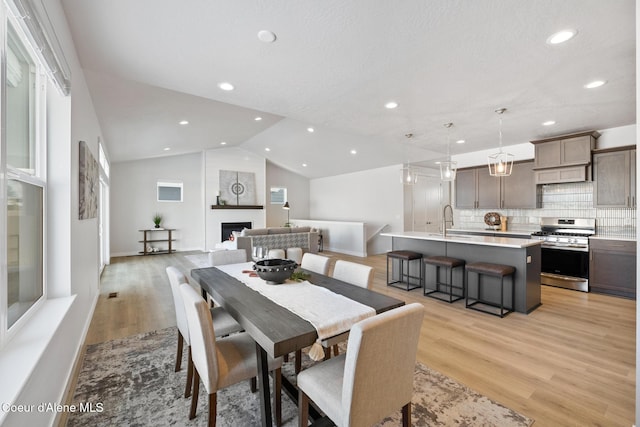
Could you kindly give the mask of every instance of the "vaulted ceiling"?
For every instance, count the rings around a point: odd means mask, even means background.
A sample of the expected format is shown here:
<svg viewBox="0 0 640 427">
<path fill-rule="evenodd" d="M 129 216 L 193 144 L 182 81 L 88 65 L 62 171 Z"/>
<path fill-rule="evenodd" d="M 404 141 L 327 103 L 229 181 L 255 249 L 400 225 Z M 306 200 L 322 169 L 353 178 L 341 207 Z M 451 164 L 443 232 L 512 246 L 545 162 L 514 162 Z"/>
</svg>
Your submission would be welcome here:
<svg viewBox="0 0 640 427">
<path fill-rule="evenodd" d="M 278 165 L 312 178 L 338 174 L 412 161 L 429 165 L 445 156 L 449 139 L 452 154 L 498 148 L 498 108 L 507 107 L 502 126 L 505 146 L 583 130 L 611 128 L 635 123 L 635 2 L 631 0 L 400 0 L 272 0 L 268 1 L 174 0 L 62 0 L 112 162 L 179 154 L 235 146 L 261 154 Z M 567 28 L 579 31 L 574 38 L 558 46 L 545 43 L 551 34 Z M 276 35 L 275 42 L 262 42 L 257 35 L 263 29 Z M 585 89 L 583 85 L 598 79 L 608 82 L 597 89 Z M 217 87 L 220 82 L 231 82 L 236 89 L 227 92 Z M 396 109 L 384 108 L 389 100 L 399 103 Z M 448 132 L 443 125 L 449 121 L 455 124 Z M 541 125 L 551 119 L 556 125 Z"/>
</svg>

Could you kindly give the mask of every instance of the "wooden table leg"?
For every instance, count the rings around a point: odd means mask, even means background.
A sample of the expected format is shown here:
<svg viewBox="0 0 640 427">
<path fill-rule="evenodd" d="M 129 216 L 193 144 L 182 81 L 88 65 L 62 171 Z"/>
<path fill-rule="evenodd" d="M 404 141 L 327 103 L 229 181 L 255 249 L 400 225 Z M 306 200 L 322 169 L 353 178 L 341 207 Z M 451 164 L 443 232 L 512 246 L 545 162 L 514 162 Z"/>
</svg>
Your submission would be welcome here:
<svg viewBox="0 0 640 427">
<path fill-rule="evenodd" d="M 262 426 L 265 427 L 272 427 L 272 414 L 270 402 L 270 394 L 268 374 L 268 366 L 267 353 L 260 345 L 256 343 L 256 351 L 258 366 L 258 389 L 260 395 L 260 399 Z"/>
</svg>

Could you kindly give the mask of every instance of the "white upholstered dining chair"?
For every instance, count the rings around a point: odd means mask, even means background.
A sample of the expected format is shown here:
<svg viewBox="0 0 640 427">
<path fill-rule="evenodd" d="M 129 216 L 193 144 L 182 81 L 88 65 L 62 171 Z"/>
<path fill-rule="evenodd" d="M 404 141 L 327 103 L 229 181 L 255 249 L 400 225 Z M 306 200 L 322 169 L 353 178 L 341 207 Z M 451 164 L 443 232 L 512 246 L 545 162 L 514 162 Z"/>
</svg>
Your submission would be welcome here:
<svg viewBox="0 0 640 427">
<path fill-rule="evenodd" d="M 178 329 L 178 342 L 175 369 L 176 373 L 181 369 L 181 365 L 183 349 L 185 342 L 188 349 L 188 357 L 187 380 L 184 396 L 189 397 L 191 389 L 191 384 L 193 373 L 193 367 L 188 325 L 182 296 L 179 290 L 180 285 L 184 284 L 188 284 L 188 279 L 180 270 L 172 266 L 170 266 L 165 269 L 170 282 L 176 316 L 176 321 Z M 242 331 L 241 325 L 235 321 L 233 317 L 221 307 L 215 307 L 210 309 L 211 316 L 215 326 L 216 333 L 220 336 Z"/>
<path fill-rule="evenodd" d="M 299 390 L 299 426 L 308 426 L 308 400 L 312 401 L 339 427 L 363 427 L 370 426 L 402 407 L 403 426 L 411 426 L 411 401 L 413 393 L 413 380 L 419 334 L 425 310 L 421 304 L 413 303 L 358 322 L 351 329 L 346 354 L 324 361 L 301 372 L 297 377 L 297 383 Z"/>
<path fill-rule="evenodd" d="M 217 413 L 217 391 L 244 380 L 254 378 L 258 373 L 256 350 L 256 342 L 245 332 L 238 333 L 220 339 L 216 338 L 215 327 L 211 320 L 210 312 L 207 304 L 191 286 L 184 284 L 179 287 L 183 298 L 190 336 L 194 366 L 194 376 L 192 398 L 189 419 L 195 419 L 201 378 L 209 397 L 209 413 L 208 426 L 215 426 Z M 268 357 L 269 370 L 273 372 L 274 390 L 273 401 L 276 424 L 280 427 L 281 421 L 281 373 L 282 357 L 275 359 Z"/>
<path fill-rule="evenodd" d="M 337 260 L 335 263 L 332 277 L 339 280 L 364 288 L 371 289 L 373 282 L 373 267 L 357 263 L 341 260 Z M 338 343 L 346 340 L 348 333 L 331 340 L 328 340 L 326 346 L 332 346 L 334 355 L 337 356 L 339 353 Z"/>
<path fill-rule="evenodd" d="M 337 260 L 335 263 L 332 277 L 339 280 L 361 287 L 369 289 L 371 288 L 373 281 L 373 268 L 369 266 L 352 262 L 341 260 Z"/>
<path fill-rule="evenodd" d="M 315 272 L 321 274 L 326 275 L 328 271 L 330 258 L 312 253 L 306 252 L 302 257 L 301 265 L 300 266 L 304 269 Z"/>
</svg>

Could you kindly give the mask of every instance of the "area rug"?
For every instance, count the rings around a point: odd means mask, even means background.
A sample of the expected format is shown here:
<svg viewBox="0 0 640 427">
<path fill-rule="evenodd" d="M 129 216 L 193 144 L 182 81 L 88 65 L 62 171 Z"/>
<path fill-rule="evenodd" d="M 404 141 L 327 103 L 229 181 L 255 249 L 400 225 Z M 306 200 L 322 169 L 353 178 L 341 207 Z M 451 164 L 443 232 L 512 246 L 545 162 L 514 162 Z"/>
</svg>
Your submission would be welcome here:
<svg viewBox="0 0 640 427">
<path fill-rule="evenodd" d="M 67 426 L 189 426 L 198 427 L 207 425 L 207 408 L 206 393 L 201 385 L 197 417 L 191 421 L 187 420 L 190 400 L 182 397 L 186 380 L 186 350 L 183 356 L 183 369 L 176 373 L 174 367 L 177 338 L 177 329 L 173 327 L 165 329 L 88 346 L 86 352 L 72 403 L 78 407 L 89 408 L 89 403 L 94 411 L 78 411 L 69 413 Z M 477 393 L 463 385 L 417 362 L 415 373 L 412 418 L 413 426 L 531 426 L 533 420 L 515 412 Z M 218 392 L 218 426 L 243 427 L 260 425 L 259 395 L 250 392 L 248 382 L 243 382 Z M 297 409 L 284 392 L 282 398 L 283 425 L 287 427 L 297 427 Z M 379 426 L 391 427 L 400 425 L 400 411 L 392 416 L 382 421 Z M 293 377 L 293 361 L 284 364 L 283 373 L 289 377 Z M 305 354 L 303 365 L 313 364 Z"/>
</svg>

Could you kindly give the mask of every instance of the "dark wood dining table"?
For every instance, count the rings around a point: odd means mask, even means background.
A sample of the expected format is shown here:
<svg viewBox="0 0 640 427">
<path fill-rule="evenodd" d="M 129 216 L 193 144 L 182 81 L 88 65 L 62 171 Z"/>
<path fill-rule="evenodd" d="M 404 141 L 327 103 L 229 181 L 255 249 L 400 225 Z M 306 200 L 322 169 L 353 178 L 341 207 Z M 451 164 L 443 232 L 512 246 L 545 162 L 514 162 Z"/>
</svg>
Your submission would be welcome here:
<svg viewBox="0 0 640 427">
<path fill-rule="evenodd" d="M 318 337 L 315 327 L 309 322 L 250 288 L 235 278 L 215 267 L 192 269 L 190 274 L 202 288 L 203 293 L 207 293 L 233 316 L 256 342 L 256 353 L 258 361 L 258 381 L 260 394 L 262 426 L 272 426 L 272 419 L 268 376 L 267 355 L 276 358 L 304 348 L 313 344 Z M 315 285 L 324 287 L 336 293 L 373 308 L 377 314 L 404 305 L 403 301 L 323 275 L 303 270 L 311 276 L 307 280 Z M 287 387 L 287 381 L 283 377 L 283 387 Z"/>
</svg>

